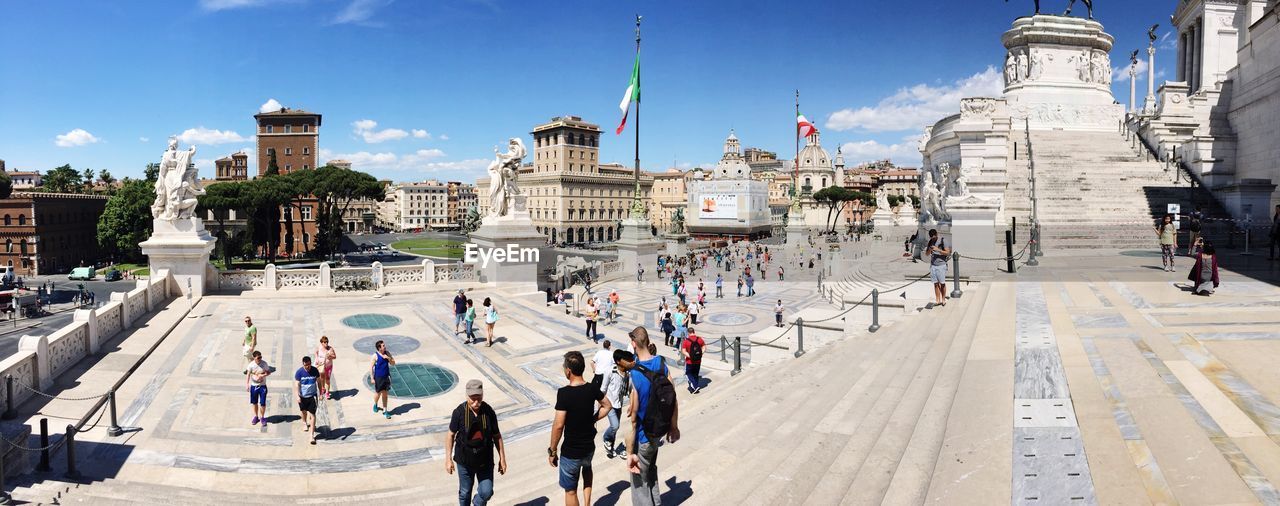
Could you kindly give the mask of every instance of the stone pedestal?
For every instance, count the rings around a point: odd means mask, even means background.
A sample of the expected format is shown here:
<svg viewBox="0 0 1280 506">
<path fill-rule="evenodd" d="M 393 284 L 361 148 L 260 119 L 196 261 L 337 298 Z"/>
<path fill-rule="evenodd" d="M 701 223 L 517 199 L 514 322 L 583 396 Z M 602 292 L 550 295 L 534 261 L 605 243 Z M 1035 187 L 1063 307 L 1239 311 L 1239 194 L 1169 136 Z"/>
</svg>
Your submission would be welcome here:
<svg viewBox="0 0 1280 506">
<path fill-rule="evenodd" d="M 690 235 L 681 233 L 679 234 L 667 234 L 665 237 L 665 251 L 667 255 L 683 255 L 688 253 L 688 247 L 687 243 Z"/>
<path fill-rule="evenodd" d="M 618 257 L 624 271 L 630 273 L 633 277 L 638 266 L 642 266 L 644 270 L 651 273 L 656 269 L 658 252 L 662 245 L 662 241 L 655 239 L 652 234 L 652 225 L 645 217 L 633 218 L 629 217 L 621 222 L 622 228 L 620 236 L 616 242 Z M 688 236 L 684 234 L 684 239 L 686 242 Z"/>
<path fill-rule="evenodd" d="M 539 282 L 544 266 L 551 267 L 554 262 L 554 255 L 543 255 L 542 251 L 546 246 L 546 237 L 537 232 L 526 208 L 524 195 L 514 195 L 512 199 L 511 214 L 500 217 L 486 217 L 480 227 L 469 235 L 470 242 L 475 246 L 468 245 L 463 261 L 476 265 L 479 281 L 490 284 L 497 288 L 516 294 L 539 291 Z M 487 264 L 483 259 L 489 254 Z"/>
<path fill-rule="evenodd" d="M 205 289 L 205 278 L 210 256 L 216 241 L 204 227 L 203 222 L 198 218 L 193 217 L 173 221 L 154 219 L 152 236 L 147 240 L 139 244 L 143 254 L 148 256 L 150 271 L 154 273 L 166 269 L 172 276 L 178 292 L 189 296 L 194 300 L 201 298 Z"/>
<path fill-rule="evenodd" d="M 802 245 L 807 245 L 809 238 L 809 230 L 802 221 L 797 220 L 795 221 L 789 220 L 787 225 L 784 230 L 786 235 L 786 244 L 788 248 L 796 248 Z"/>
<path fill-rule="evenodd" d="M 892 213 L 889 209 L 885 209 L 877 208 L 872 217 L 873 226 L 876 233 L 884 233 L 896 225 L 896 221 Z"/>
<path fill-rule="evenodd" d="M 996 217 L 1001 207 L 1002 199 L 998 197 L 981 197 L 970 195 L 966 197 L 948 199 L 947 209 L 951 217 L 950 232 L 953 249 L 963 257 L 988 258 L 1002 257 L 1005 253 L 999 250 L 997 243 Z"/>
<path fill-rule="evenodd" d="M 1018 119 L 1027 118 L 1032 129 L 1050 129 L 1101 131 L 1114 131 L 1118 120 L 1124 116 L 1124 105 L 1116 104 L 1110 88 L 1112 68 L 1109 54 L 1115 39 L 1096 21 L 1081 18 L 1046 15 L 1037 15 L 1015 19 L 1011 29 L 1003 34 L 1002 42 L 1008 50 L 1003 67 L 1006 84 L 1004 94 L 1012 116 Z"/>
</svg>

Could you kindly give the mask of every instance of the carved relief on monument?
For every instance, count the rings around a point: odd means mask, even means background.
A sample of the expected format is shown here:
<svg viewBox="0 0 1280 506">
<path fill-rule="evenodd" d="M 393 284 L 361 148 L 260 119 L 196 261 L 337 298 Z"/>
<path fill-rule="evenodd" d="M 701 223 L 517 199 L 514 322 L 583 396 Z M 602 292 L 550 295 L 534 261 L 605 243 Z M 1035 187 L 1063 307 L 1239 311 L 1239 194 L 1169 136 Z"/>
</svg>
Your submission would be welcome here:
<svg viewBox="0 0 1280 506">
<path fill-rule="evenodd" d="M 967 98 L 961 100 L 961 120 L 967 120 L 988 119 L 994 116 L 997 110 L 999 105 L 1002 101 L 998 99 L 988 98 Z"/>
<path fill-rule="evenodd" d="M 1123 107 L 1115 104 L 1101 105 L 1071 105 L 1042 103 L 1030 105 L 1017 105 L 1013 107 L 1013 116 L 1020 118 L 1027 118 L 1038 123 L 1062 126 L 1082 126 L 1106 124 L 1112 124 L 1122 115 Z"/>
</svg>

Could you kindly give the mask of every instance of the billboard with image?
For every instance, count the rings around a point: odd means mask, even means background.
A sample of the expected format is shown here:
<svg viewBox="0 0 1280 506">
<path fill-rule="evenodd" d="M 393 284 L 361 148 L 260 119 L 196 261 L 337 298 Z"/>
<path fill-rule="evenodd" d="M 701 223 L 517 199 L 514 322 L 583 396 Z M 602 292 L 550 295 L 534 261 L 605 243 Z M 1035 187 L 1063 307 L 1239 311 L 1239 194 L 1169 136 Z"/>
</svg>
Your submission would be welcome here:
<svg viewBox="0 0 1280 506">
<path fill-rule="evenodd" d="M 711 194 L 704 194 L 700 196 L 699 218 L 708 219 L 737 219 L 738 215 L 738 195 L 735 193 L 713 193 Z"/>
</svg>

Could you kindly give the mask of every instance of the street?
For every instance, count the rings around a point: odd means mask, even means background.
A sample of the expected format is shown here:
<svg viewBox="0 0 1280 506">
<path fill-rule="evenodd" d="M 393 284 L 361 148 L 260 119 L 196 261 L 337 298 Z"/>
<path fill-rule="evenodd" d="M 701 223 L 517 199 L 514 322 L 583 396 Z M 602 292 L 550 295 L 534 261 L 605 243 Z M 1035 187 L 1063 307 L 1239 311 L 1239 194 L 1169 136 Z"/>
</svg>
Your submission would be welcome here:
<svg viewBox="0 0 1280 506">
<path fill-rule="evenodd" d="M 45 306 L 46 315 L 33 318 L 20 318 L 16 321 L 9 319 L 0 320 L 0 357 L 6 358 L 17 351 L 20 338 L 24 335 L 47 335 L 72 322 L 74 310 L 77 306 L 71 301 L 79 291 L 79 285 L 84 285 L 85 290 L 94 293 L 95 305 L 100 306 L 110 301 L 110 294 L 114 291 L 128 291 L 135 286 L 133 280 L 124 280 L 111 282 L 103 281 L 101 276 L 89 281 L 69 281 L 65 273 L 46 276 L 23 277 L 25 287 L 33 290 L 39 286 L 53 282 L 52 303 Z"/>
</svg>

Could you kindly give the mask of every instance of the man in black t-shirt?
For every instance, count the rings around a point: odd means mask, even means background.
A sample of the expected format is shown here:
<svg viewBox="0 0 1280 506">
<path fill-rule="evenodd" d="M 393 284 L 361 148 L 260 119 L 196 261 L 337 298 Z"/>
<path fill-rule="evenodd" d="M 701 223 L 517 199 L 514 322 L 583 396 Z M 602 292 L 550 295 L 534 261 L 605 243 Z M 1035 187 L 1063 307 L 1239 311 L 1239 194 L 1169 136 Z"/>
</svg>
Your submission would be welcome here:
<svg viewBox="0 0 1280 506">
<path fill-rule="evenodd" d="M 591 462 L 594 450 L 595 423 L 606 417 L 612 406 L 599 389 L 581 378 L 586 366 L 584 357 L 578 350 L 565 353 L 563 371 L 570 384 L 558 390 L 550 445 L 548 449 L 548 461 L 551 466 L 559 468 L 559 484 L 565 491 L 565 505 L 591 504 L 592 475 Z M 582 477 L 582 497 L 580 503 L 577 492 L 579 475 Z M 557 456 L 556 448 L 563 436 L 563 443 Z"/>
<path fill-rule="evenodd" d="M 485 505 L 493 494 L 493 450 L 496 445 L 499 456 L 497 469 L 500 474 L 505 474 L 506 466 L 505 451 L 495 411 L 483 399 L 482 381 L 476 379 L 468 381 L 466 387 L 467 401 L 459 405 L 452 413 L 445 449 L 446 472 L 452 475 L 456 462 L 459 479 L 459 504 Z M 473 488 L 477 488 L 473 504 L 472 497 Z"/>
</svg>

